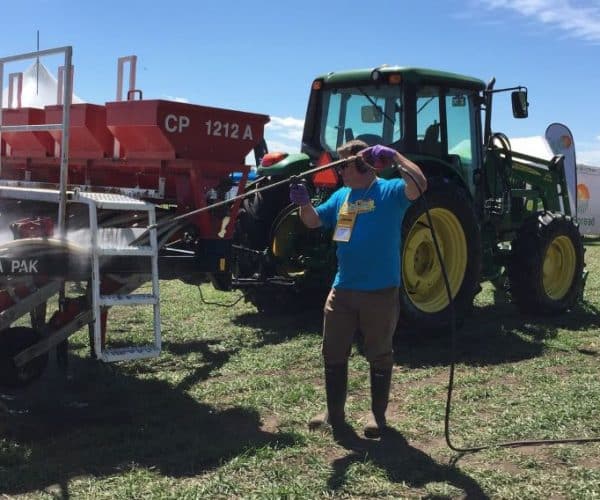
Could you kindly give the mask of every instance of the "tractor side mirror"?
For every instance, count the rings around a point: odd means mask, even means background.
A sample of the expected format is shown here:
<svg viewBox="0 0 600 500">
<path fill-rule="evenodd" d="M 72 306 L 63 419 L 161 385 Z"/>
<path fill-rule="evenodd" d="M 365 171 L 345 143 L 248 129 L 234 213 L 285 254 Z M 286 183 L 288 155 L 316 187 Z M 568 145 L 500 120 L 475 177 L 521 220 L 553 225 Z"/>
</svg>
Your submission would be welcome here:
<svg viewBox="0 0 600 500">
<path fill-rule="evenodd" d="M 382 122 L 383 118 L 383 114 L 381 108 L 378 106 L 371 105 L 361 106 L 361 119 L 363 123 L 378 123 Z"/>
<path fill-rule="evenodd" d="M 527 90 L 518 90 L 511 93 L 513 116 L 516 118 L 528 118 L 528 111 Z"/>
</svg>

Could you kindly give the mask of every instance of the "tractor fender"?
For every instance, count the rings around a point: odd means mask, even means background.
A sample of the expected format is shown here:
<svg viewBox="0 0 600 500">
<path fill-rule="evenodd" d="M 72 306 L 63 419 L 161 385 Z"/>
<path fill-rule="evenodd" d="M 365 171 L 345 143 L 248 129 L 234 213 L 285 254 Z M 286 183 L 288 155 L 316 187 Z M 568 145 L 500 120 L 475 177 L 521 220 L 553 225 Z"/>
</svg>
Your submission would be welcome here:
<svg viewBox="0 0 600 500">
<path fill-rule="evenodd" d="M 467 182 L 457 170 L 457 165 L 439 158 L 421 155 L 406 155 L 410 160 L 414 162 L 420 167 L 428 181 L 429 185 L 442 183 L 455 185 L 463 189 L 472 201 L 472 197 Z M 382 177 L 388 177 L 384 171 Z"/>
<path fill-rule="evenodd" d="M 308 169 L 310 164 L 310 160 L 309 156 L 303 153 L 293 153 L 287 155 L 284 159 L 268 167 L 260 165 L 257 169 L 257 173 L 259 176 L 282 177 L 289 177 L 293 175 L 297 175 Z"/>
</svg>

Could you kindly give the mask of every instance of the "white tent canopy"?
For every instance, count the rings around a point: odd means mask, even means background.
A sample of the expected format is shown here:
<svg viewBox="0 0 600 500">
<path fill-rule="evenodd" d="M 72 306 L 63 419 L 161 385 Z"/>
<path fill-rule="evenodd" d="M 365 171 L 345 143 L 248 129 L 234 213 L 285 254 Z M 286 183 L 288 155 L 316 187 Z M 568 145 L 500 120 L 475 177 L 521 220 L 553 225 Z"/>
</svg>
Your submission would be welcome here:
<svg viewBox="0 0 600 500">
<path fill-rule="evenodd" d="M 511 150 L 546 160 L 550 160 L 554 155 L 548 143 L 544 137 L 540 136 L 535 136 L 531 137 L 520 137 L 510 138 Z"/>
<path fill-rule="evenodd" d="M 578 202 L 577 207 L 577 218 L 581 234 L 600 235 L 600 168 L 579 164 L 575 167 L 577 172 L 576 179 L 576 189 L 572 191 L 576 194 Z M 542 136 L 511 138 L 510 142 L 512 150 L 548 160 L 552 158 L 554 154 L 546 138 Z"/>
<path fill-rule="evenodd" d="M 57 104 L 58 81 L 48 70 L 42 63 L 34 62 L 27 70 L 23 72 L 23 79 L 21 101 L 21 106 L 25 107 L 42 108 L 47 105 L 52 105 Z M 2 106 L 4 108 L 8 107 L 8 99 L 9 89 L 8 86 L 3 89 Z M 13 91 L 13 98 L 12 107 L 17 107 L 17 89 L 15 84 Z M 73 93 L 72 100 L 73 104 L 85 102 Z"/>
</svg>

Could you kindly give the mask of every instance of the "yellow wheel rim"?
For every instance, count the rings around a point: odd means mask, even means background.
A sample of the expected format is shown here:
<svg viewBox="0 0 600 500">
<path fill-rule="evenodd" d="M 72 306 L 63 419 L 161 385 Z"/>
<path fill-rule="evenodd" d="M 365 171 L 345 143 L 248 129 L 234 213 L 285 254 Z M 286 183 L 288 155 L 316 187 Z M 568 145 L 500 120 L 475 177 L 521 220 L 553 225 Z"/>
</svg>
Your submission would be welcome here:
<svg viewBox="0 0 600 500">
<path fill-rule="evenodd" d="M 411 301 L 420 310 L 429 313 L 439 312 L 445 308 L 449 302 L 442 272 L 428 225 L 426 214 L 422 214 L 411 228 L 404 243 L 402 262 L 402 273 L 404 286 Z M 468 256 L 467 242 L 463 228 L 457 217 L 447 209 L 433 208 L 430 212 L 440 249 L 445 265 L 453 299 L 455 297 L 464 279 Z"/>
<path fill-rule="evenodd" d="M 574 246 L 570 238 L 564 235 L 557 237 L 551 242 L 546 251 L 543 262 L 543 286 L 548 297 L 554 300 L 560 300 L 565 296 L 571 287 L 575 273 L 576 263 L 576 254 Z"/>
</svg>

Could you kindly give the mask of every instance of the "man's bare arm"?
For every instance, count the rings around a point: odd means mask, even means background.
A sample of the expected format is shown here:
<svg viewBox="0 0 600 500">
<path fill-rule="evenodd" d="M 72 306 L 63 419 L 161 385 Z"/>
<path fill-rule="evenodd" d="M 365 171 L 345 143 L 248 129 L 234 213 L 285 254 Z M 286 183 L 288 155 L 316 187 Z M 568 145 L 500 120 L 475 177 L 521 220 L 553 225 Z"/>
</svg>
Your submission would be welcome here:
<svg viewBox="0 0 600 500">
<path fill-rule="evenodd" d="M 309 204 L 300 207 L 300 217 L 304 224 L 309 228 L 314 228 L 321 227 L 322 223 L 316 211 L 310 202 Z"/>
<path fill-rule="evenodd" d="M 400 153 L 396 152 L 395 158 L 396 162 L 403 168 L 399 169 L 400 174 L 406 183 L 405 194 L 410 201 L 417 199 L 421 193 L 427 191 L 427 180 L 420 168 L 420 167 Z M 404 170 L 408 171 L 408 175 Z"/>
</svg>

